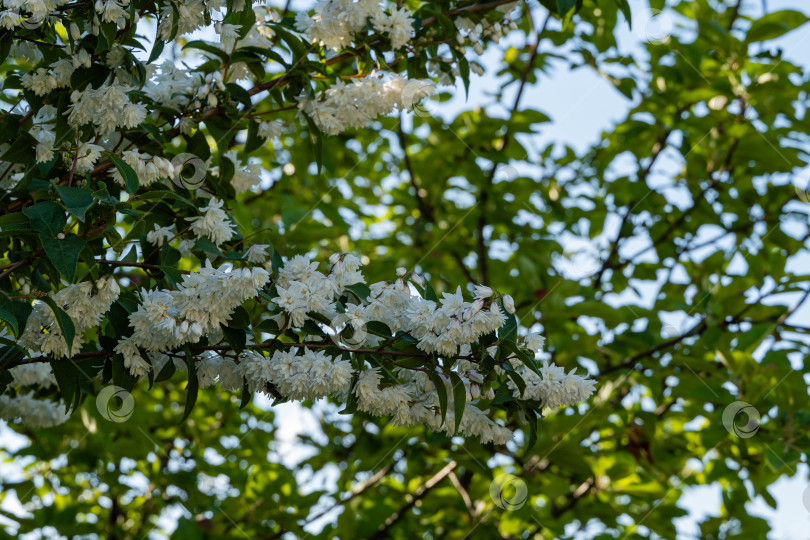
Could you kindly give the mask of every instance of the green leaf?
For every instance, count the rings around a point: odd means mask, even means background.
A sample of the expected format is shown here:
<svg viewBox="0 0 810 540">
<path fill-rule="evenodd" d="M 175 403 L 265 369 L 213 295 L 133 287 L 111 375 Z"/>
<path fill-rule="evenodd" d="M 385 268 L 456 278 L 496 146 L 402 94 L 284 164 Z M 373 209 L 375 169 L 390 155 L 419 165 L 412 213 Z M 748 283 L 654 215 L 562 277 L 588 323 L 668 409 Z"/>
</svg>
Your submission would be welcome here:
<svg viewBox="0 0 810 540">
<path fill-rule="evenodd" d="M 153 47 L 147 62 L 149 65 L 153 62 L 159 57 L 163 50 L 166 42 L 163 40 L 155 40 Z"/>
<path fill-rule="evenodd" d="M 425 280 L 425 299 L 436 302 L 438 301 L 437 295 L 434 289 L 430 283 L 426 278 Z"/>
<path fill-rule="evenodd" d="M 346 289 L 350 290 L 361 300 L 366 300 L 371 292 L 369 286 L 363 283 L 358 283 L 353 285 L 347 286 Z"/>
<path fill-rule="evenodd" d="M 250 401 L 252 397 L 252 392 L 250 392 L 246 379 L 243 385 L 242 392 L 239 409 L 241 410 L 245 408 Z"/>
<path fill-rule="evenodd" d="M 354 392 L 350 391 L 348 395 L 346 403 L 343 409 L 338 414 L 352 414 L 357 411 L 358 402 L 357 401 L 357 397 Z M 356 383 L 356 377 L 351 379 L 351 384 L 350 388 L 354 388 L 354 384 Z"/>
<path fill-rule="evenodd" d="M 519 392 L 519 396 L 522 397 L 525 391 L 526 384 L 522 377 L 517 373 L 513 370 L 509 369 L 510 370 L 506 370 L 507 375 L 510 377 L 517 387 Z"/>
<path fill-rule="evenodd" d="M 126 191 L 131 194 L 136 193 L 140 186 L 140 182 L 136 173 L 123 159 L 113 154 L 108 154 L 108 155 L 125 181 Z"/>
<path fill-rule="evenodd" d="M 108 314 L 108 318 L 117 338 L 122 339 L 132 334 L 132 330 L 129 324 L 129 312 L 124 305 L 119 301 L 115 301 L 110 307 Z"/>
<path fill-rule="evenodd" d="M 250 328 L 250 316 L 246 310 L 241 306 L 237 306 L 234 310 L 229 319 L 228 323 L 228 327 L 242 330 L 246 330 Z"/>
<path fill-rule="evenodd" d="M 202 130 L 198 128 L 192 136 L 186 136 L 186 153 L 190 153 L 198 157 L 203 161 L 207 161 L 211 154 L 208 142 Z"/>
<path fill-rule="evenodd" d="M 529 436 L 527 444 L 527 448 L 529 449 L 533 448 L 537 441 L 537 417 L 536 413 L 533 409 L 525 408 L 522 409 L 527 416 L 529 416 L 528 421 L 529 426 L 530 430 Z"/>
<path fill-rule="evenodd" d="M 163 366 L 160 371 L 155 378 L 155 382 L 162 382 L 169 379 L 173 376 L 176 371 L 176 367 L 173 359 L 169 358 Z"/>
<path fill-rule="evenodd" d="M 0 319 L 6 322 L 11 328 L 15 336 L 19 337 L 19 327 L 15 316 L 14 316 L 12 300 L 4 293 L 0 291 Z"/>
<path fill-rule="evenodd" d="M 44 201 L 23 209 L 23 213 L 31 219 L 31 227 L 34 231 L 42 233 L 47 233 L 53 236 L 58 235 L 64 228 L 67 223 L 67 219 L 63 210 L 57 205 L 49 201 Z"/>
<path fill-rule="evenodd" d="M 770 40 L 781 36 L 801 26 L 810 20 L 804 13 L 793 10 L 784 10 L 770 13 L 754 21 L 746 36 L 746 42 L 750 43 Z"/>
<path fill-rule="evenodd" d="M 212 44 L 201 40 L 196 40 L 186 43 L 182 50 L 191 49 L 196 49 L 204 51 L 217 57 L 224 63 L 228 62 L 229 55 Z"/>
<path fill-rule="evenodd" d="M 563 18 L 576 6 L 577 0 L 556 0 L 557 8 L 558 15 Z"/>
<path fill-rule="evenodd" d="M 628 25 L 632 28 L 632 15 L 631 8 L 629 4 L 628 0 L 615 0 L 617 5 L 624 16 Z"/>
<path fill-rule="evenodd" d="M 40 240 L 47 256 L 60 273 L 68 282 L 72 282 L 74 277 L 79 255 L 85 245 L 84 240 L 73 234 L 69 234 L 62 239 L 56 238 L 45 233 L 40 233 Z"/>
<path fill-rule="evenodd" d="M 15 235 L 22 231 L 31 231 L 31 220 L 23 213 L 17 212 L 15 213 L 10 213 L 0 216 L 0 236 Z"/>
<path fill-rule="evenodd" d="M 454 434 L 458 435 L 459 427 L 461 423 L 466 402 L 466 388 L 459 375 L 455 372 L 450 372 L 450 379 L 452 384 L 454 400 L 454 413 L 455 425 Z"/>
<path fill-rule="evenodd" d="M 448 402 L 448 398 L 444 381 L 438 373 L 434 371 L 429 371 L 428 375 L 433 383 L 435 389 L 438 395 L 440 405 L 441 417 L 443 421 L 446 419 Z"/>
<path fill-rule="evenodd" d="M 419 357 L 415 356 L 413 357 L 406 357 L 397 359 L 393 363 L 401 367 L 410 369 L 420 367 L 427 363 L 427 359 L 424 357 Z"/>
<path fill-rule="evenodd" d="M 188 383 L 186 388 L 187 392 L 187 397 L 185 405 L 184 412 L 181 423 L 187 419 L 191 413 L 197 400 L 199 385 L 194 358 L 191 353 L 190 349 L 186 346 L 186 360 L 189 378 Z M 170 359 L 168 362 L 172 362 Z"/>
<path fill-rule="evenodd" d="M 751 352 L 758 347 L 761 342 L 769 335 L 771 334 L 776 327 L 776 324 L 763 323 L 754 325 L 739 338 L 737 346 L 737 349 L 746 352 Z"/>
<path fill-rule="evenodd" d="M 517 327 L 518 325 L 517 320 L 514 314 L 507 314 L 506 320 L 504 324 L 498 331 L 498 337 L 501 342 L 509 340 L 513 340 L 514 341 L 517 337 Z"/>
<path fill-rule="evenodd" d="M 370 321 L 366 323 L 366 330 L 370 333 L 377 336 L 387 338 L 391 338 L 393 335 L 393 331 L 384 323 L 377 321 Z"/>
<path fill-rule="evenodd" d="M 72 347 L 76 332 L 74 324 L 69 315 L 61 308 L 60 308 L 50 296 L 44 296 L 40 299 L 47 304 L 54 312 L 56 320 L 68 346 L 68 349 L 72 351 Z"/>
<path fill-rule="evenodd" d="M 28 301 L 12 300 L 12 311 L 17 323 L 20 332 L 23 332 L 26 326 L 28 318 L 32 311 L 32 304 Z"/>
<path fill-rule="evenodd" d="M 95 201 L 92 190 L 86 188 L 70 187 L 57 185 L 55 188 L 59 194 L 67 210 L 83 223 L 85 220 L 85 214 L 88 209 Z"/>
<path fill-rule="evenodd" d="M 246 141 L 244 147 L 244 152 L 249 154 L 262 146 L 265 141 L 258 133 L 259 129 L 259 124 L 254 121 L 250 121 L 248 127 Z"/>
<path fill-rule="evenodd" d="M 518 357 L 528 368 L 539 375 L 540 373 L 535 361 L 533 357 L 520 349 L 514 341 L 510 340 L 501 341 L 501 346 L 502 348 Z"/>
<path fill-rule="evenodd" d="M 50 364 L 55 379 L 65 405 L 66 413 L 70 411 L 71 404 L 76 403 L 76 398 L 79 391 L 79 377 L 78 368 L 72 360 L 62 359 L 51 359 Z"/>
<path fill-rule="evenodd" d="M 35 149 L 38 143 L 30 134 L 26 132 L 19 133 L 11 145 L 0 157 L 0 161 L 5 161 L 11 163 L 34 164 L 36 157 Z"/>
<path fill-rule="evenodd" d="M 246 343 L 246 334 L 244 330 L 234 328 L 227 326 L 223 326 L 222 328 L 225 338 L 228 343 L 236 353 L 240 353 L 244 350 Z"/>
</svg>

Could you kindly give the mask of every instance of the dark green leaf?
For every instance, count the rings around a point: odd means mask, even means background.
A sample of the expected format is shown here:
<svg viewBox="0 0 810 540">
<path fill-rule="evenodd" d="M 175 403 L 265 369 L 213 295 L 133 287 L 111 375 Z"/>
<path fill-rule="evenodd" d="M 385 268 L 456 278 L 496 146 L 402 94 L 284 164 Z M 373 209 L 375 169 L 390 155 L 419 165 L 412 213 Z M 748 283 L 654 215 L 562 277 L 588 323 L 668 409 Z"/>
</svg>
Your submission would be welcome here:
<svg viewBox="0 0 810 540">
<path fill-rule="evenodd" d="M 131 194 L 136 193 L 140 186 L 140 182 L 136 173 L 124 160 L 119 157 L 112 154 L 108 154 L 109 158 L 111 159 L 124 180 L 126 187 L 126 191 Z"/>
<path fill-rule="evenodd" d="M 45 233 L 40 233 L 40 240 L 47 256 L 63 277 L 69 282 L 73 282 L 79 255 L 85 245 L 84 240 L 73 234 L 68 234 L 62 239 L 56 238 Z"/>
<path fill-rule="evenodd" d="M 74 324 L 71 318 L 63 309 L 56 305 L 55 301 L 49 296 L 42 296 L 41 300 L 51 307 L 55 315 L 55 318 L 68 346 L 68 350 L 72 350 L 73 341 L 76 333 Z"/>
<path fill-rule="evenodd" d="M 85 214 L 88 209 L 95 201 L 92 191 L 86 188 L 70 187 L 57 185 L 55 188 L 59 194 L 67 210 L 83 223 L 85 220 Z"/>
</svg>

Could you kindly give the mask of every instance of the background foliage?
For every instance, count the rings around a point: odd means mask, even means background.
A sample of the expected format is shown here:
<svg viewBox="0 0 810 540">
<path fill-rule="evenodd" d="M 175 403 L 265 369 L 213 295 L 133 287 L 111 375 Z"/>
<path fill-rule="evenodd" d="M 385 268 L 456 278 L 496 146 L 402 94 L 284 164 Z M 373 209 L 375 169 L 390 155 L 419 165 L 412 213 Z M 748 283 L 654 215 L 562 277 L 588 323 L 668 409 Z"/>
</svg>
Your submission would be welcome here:
<svg viewBox="0 0 810 540">
<path fill-rule="evenodd" d="M 756 495 L 775 505 L 766 488 L 806 459 L 810 421 L 806 329 L 789 318 L 810 295 L 808 268 L 791 263 L 810 239 L 807 194 L 795 189 L 790 174 L 808 162 L 808 76 L 766 42 L 807 21 L 799 12 L 778 12 L 754 21 L 741 2 L 694 0 L 669 3 L 683 29 L 646 45 L 649 62 L 620 54 L 613 33 L 624 21 L 616 2 L 584 0 L 563 26 L 556 18 L 519 23 L 526 40 L 508 46 L 500 67 L 503 85 L 492 97 L 512 110 L 505 118 L 470 109 L 447 121 L 423 113 L 383 119 L 372 128 L 324 138 L 320 171 L 309 134 L 289 111 L 280 145 L 255 150 L 277 178 L 261 195 L 245 195 L 235 219 L 284 252 L 352 250 L 376 255 L 365 275 L 374 282 L 398 266 L 421 269 L 439 289 L 446 283 L 481 282 L 514 295 L 522 326 L 542 328 L 550 357 L 562 367 L 586 367 L 598 381 L 599 392 L 589 403 L 544 417 L 534 448 L 517 442 L 498 449 L 361 416 L 339 416 L 326 407 L 319 435 L 302 441 L 310 456 L 297 465 L 282 464 L 273 421 L 277 413 L 252 404 L 240 412 L 238 399 L 205 392 L 187 422 L 181 424 L 182 410 L 165 404 L 182 402 L 182 383 L 136 394 L 135 415 L 119 425 L 102 419 L 90 399 L 66 425 L 50 430 L 17 430 L 31 442 L 6 456 L 26 468 L 25 480 L 2 479 L 4 495 L 14 493 L 30 512 L 23 518 L 2 512 L 15 523 L 5 534 L 49 528 L 66 535 L 138 538 L 166 527 L 180 538 L 234 537 L 277 538 L 287 530 L 300 537 L 566 538 L 587 529 L 586 537 L 674 538 L 673 519 L 686 513 L 675 504 L 686 487 L 717 482 L 722 488 L 722 516 L 701 521 L 701 538 L 764 537 L 768 523 L 740 509 Z M 540 105 L 521 99 L 523 85 L 539 83 L 555 64 L 597 70 L 635 104 L 627 116 L 584 153 L 553 145 L 535 151 L 527 142 L 547 119 Z M 512 511 L 501 509 L 488 494 L 493 476 L 509 471 L 528 485 L 527 503 Z M 723 411 L 736 400 L 751 404 L 761 416 L 756 435 L 748 437 L 723 422 Z M 333 503 L 344 509 L 337 518 L 303 530 Z M 316 483 L 319 470 L 337 477 L 336 485 Z"/>
</svg>

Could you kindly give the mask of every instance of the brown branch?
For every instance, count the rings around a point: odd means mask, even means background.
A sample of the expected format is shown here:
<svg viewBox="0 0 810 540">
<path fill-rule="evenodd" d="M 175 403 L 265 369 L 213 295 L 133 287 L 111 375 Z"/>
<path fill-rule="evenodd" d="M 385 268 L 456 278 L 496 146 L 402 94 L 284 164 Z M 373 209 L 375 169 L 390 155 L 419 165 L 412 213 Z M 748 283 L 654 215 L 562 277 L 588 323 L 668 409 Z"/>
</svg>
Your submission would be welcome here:
<svg viewBox="0 0 810 540">
<path fill-rule="evenodd" d="M 437 358 L 433 353 L 412 352 L 393 350 L 383 350 L 368 348 L 354 348 L 342 347 L 332 342 L 322 343 L 290 343 L 273 340 L 267 343 L 247 345 L 245 349 L 271 349 L 277 347 L 283 347 L 313 349 L 323 349 L 333 347 L 343 352 L 354 353 L 380 354 L 385 356 L 402 357 Z M 216 351 L 228 351 L 233 349 L 229 344 L 217 344 L 204 346 L 192 346 L 188 349 L 193 352 Z M 98 358 L 114 356 L 112 354 L 103 350 L 80 353 L 72 356 L 70 360 L 77 360 L 89 358 Z M 25 360 L 20 364 L 28 364 L 49 362 L 51 358 L 44 355 Z M 447 359 L 460 359 L 473 361 L 481 360 L 471 355 L 443 356 Z M 141 353 L 145 354 L 158 352 L 140 348 Z"/>
<path fill-rule="evenodd" d="M 666 349 L 678 344 L 689 337 L 700 334 L 706 330 L 707 326 L 705 320 L 697 324 L 688 331 L 681 335 L 660 343 L 646 350 L 628 358 L 624 362 L 614 365 L 608 366 L 600 371 L 599 375 L 605 375 L 623 369 L 631 367 L 644 358 L 649 357 L 658 352 Z"/>
<path fill-rule="evenodd" d="M 375 485 L 388 475 L 402 458 L 398 458 L 394 462 L 387 465 L 378 471 L 366 481 L 359 484 L 352 489 L 349 495 L 337 501 L 327 508 L 307 520 L 303 525 L 303 527 L 319 519 L 336 508 L 346 505 L 349 502 L 362 494 L 367 490 Z M 279 538 L 285 534 L 283 530 L 267 538 L 269 540 Z"/>
<path fill-rule="evenodd" d="M 378 539 L 388 536 L 388 530 L 395 525 L 423 498 L 440 482 L 445 478 L 449 476 L 458 465 L 456 461 L 451 461 L 438 472 L 423 484 L 416 488 L 413 494 L 405 494 L 406 504 L 389 516 L 385 521 L 369 539 Z"/>
<path fill-rule="evenodd" d="M 159 265 L 154 265 L 145 263 L 131 262 L 126 261 L 104 260 L 95 260 L 95 263 L 100 264 L 104 264 L 114 266 L 129 267 L 133 267 L 152 270 L 162 270 Z M 185 274 L 191 274 L 191 271 L 185 270 L 175 269 L 179 272 Z M 81 262 L 87 262 L 82 260 Z"/>
</svg>

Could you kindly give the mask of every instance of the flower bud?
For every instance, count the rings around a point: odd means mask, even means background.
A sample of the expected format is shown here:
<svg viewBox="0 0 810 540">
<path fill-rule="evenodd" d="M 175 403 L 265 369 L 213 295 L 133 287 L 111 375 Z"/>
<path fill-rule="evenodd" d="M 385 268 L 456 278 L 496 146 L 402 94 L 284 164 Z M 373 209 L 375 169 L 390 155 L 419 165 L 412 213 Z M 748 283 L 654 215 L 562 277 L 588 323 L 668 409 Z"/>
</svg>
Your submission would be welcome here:
<svg viewBox="0 0 810 540">
<path fill-rule="evenodd" d="M 403 267 L 400 267 L 396 269 L 396 273 L 398 277 L 404 277 L 407 273 L 407 269 Z"/>
<path fill-rule="evenodd" d="M 78 27 L 75 23 L 71 23 L 70 28 L 70 33 L 73 40 L 79 40 L 81 36 L 81 33 Z"/>
<path fill-rule="evenodd" d="M 509 314 L 514 314 L 516 310 L 513 298 L 509 294 L 505 294 L 502 299 L 504 308 Z"/>
</svg>

